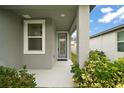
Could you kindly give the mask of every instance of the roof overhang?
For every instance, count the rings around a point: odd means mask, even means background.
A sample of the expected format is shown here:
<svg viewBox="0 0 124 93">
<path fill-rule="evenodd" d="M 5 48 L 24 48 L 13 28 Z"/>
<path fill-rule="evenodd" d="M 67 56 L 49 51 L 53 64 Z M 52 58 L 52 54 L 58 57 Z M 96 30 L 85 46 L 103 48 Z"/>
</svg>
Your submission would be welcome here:
<svg viewBox="0 0 124 93">
<path fill-rule="evenodd" d="M 116 26 L 104 31 L 91 36 L 90 38 L 92 39 L 93 38 L 97 37 L 110 33 L 114 32 L 120 29 L 124 29 L 124 24 L 122 24 L 117 26 Z"/>
<path fill-rule="evenodd" d="M 94 9 L 96 5 L 90 5 L 90 12 Z"/>
</svg>

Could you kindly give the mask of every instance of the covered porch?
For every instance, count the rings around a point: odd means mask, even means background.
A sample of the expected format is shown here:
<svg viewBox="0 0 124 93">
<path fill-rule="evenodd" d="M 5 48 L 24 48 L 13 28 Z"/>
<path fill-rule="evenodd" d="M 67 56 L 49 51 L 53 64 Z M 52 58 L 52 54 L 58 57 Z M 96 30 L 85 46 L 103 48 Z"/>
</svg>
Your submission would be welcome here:
<svg viewBox="0 0 124 93">
<path fill-rule="evenodd" d="M 81 5 L 77 6 L 75 5 L 73 6 L 0 6 L 1 9 L 0 18 L 2 20 L 0 23 L 0 40 L 5 40 L 10 43 L 6 43 L 2 45 L 2 48 L 0 48 L 0 56 L 0 65 L 2 65 L 19 68 L 23 66 L 23 65 L 27 65 L 28 69 L 30 73 L 35 73 L 36 77 L 37 87 L 73 87 L 72 77 L 72 73 L 70 73 L 71 67 L 70 65 L 72 64 L 71 60 L 71 35 L 76 29 L 77 31 L 77 62 L 79 63 L 80 67 L 84 67 L 83 66 L 84 61 L 88 58 L 89 48 L 89 18 L 90 10 L 94 7 L 90 7 L 87 5 Z M 44 46 L 43 45 L 44 50 L 42 54 L 35 52 L 34 54 L 25 52 L 25 41 L 25 36 L 23 30 L 25 29 L 24 26 L 24 20 L 40 20 L 42 19 L 46 21 L 43 21 L 45 25 L 44 28 L 45 29 L 43 34 L 45 35 L 41 38 L 43 38 Z M 58 37 L 56 36 L 57 32 L 61 32 L 59 31 L 63 31 L 68 33 L 66 45 L 65 49 L 66 51 L 65 55 L 64 57 L 68 60 L 61 61 L 63 60 L 58 60 L 59 53 L 58 50 L 58 46 L 57 42 Z M 1 44 L 4 41 L 0 41 Z"/>
<path fill-rule="evenodd" d="M 77 53 L 78 57 L 77 58 L 77 62 L 79 63 L 80 67 L 83 67 L 84 63 L 84 61 L 88 58 L 89 48 L 89 17 L 90 9 L 94 8 L 93 7 L 85 6 L 77 6 L 76 10 L 75 15 L 73 18 L 73 21 L 72 21 L 70 26 L 68 30 L 67 31 L 69 34 L 69 45 L 68 52 L 69 50 L 69 55 L 67 59 L 67 61 L 56 61 L 56 62 L 52 68 L 53 69 L 34 69 L 36 70 L 32 69 L 29 69 L 30 74 L 31 73 L 35 73 L 36 75 L 37 88 L 38 87 L 64 87 L 62 88 L 66 87 L 70 88 L 74 87 L 74 85 L 72 79 L 73 74 L 69 71 L 71 71 L 71 66 L 73 63 L 71 60 L 71 36 L 74 31 L 77 30 Z"/>
</svg>

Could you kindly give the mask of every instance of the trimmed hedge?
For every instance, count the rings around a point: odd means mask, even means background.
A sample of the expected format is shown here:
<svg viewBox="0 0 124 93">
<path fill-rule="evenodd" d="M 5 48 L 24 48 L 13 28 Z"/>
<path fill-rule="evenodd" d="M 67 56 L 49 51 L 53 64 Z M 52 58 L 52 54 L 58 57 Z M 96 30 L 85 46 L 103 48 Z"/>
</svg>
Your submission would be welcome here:
<svg viewBox="0 0 124 93">
<path fill-rule="evenodd" d="M 36 86 L 35 77 L 34 79 L 34 74 L 29 74 L 26 69 L 26 66 L 25 66 L 20 70 L 19 71 L 14 68 L 4 67 L 5 66 L 0 66 L 0 88 L 34 88 Z"/>
<path fill-rule="evenodd" d="M 78 64 L 74 64 L 73 63 L 71 72 L 74 73 L 73 78 L 73 82 L 74 80 L 75 87 L 84 88 L 113 88 L 124 87 L 124 58 L 120 58 L 114 61 L 109 60 L 104 53 L 104 52 L 99 51 L 95 50 L 97 51 L 92 51 L 89 53 L 89 57 L 88 59 L 85 63 L 85 64 L 84 68 L 80 69 Z"/>
</svg>

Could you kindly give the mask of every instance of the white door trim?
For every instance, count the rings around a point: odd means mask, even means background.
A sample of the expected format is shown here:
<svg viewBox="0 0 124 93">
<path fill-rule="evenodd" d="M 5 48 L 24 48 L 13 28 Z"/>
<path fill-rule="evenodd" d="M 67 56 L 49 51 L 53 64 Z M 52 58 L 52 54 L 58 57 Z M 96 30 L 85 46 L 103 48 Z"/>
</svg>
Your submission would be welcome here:
<svg viewBox="0 0 124 93">
<path fill-rule="evenodd" d="M 58 58 L 58 33 L 67 33 L 67 58 L 62 58 L 63 59 L 67 59 L 68 61 L 69 57 L 69 35 L 68 31 L 56 31 L 56 44 L 57 42 L 56 47 L 57 55 L 57 59 L 62 59 L 60 58 Z"/>
</svg>

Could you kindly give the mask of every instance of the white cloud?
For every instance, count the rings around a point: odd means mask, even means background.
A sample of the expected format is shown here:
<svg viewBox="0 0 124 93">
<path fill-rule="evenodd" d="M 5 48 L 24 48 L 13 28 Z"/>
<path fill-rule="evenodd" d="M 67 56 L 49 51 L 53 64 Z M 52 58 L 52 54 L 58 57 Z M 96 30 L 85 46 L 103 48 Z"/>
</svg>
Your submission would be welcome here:
<svg viewBox="0 0 124 93">
<path fill-rule="evenodd" d="M 122 7 L 120 8 L 114 12 L 111 12 L 105 14 L 105 16 L 104 14 L 102 18 L 98 19 L 98 22 L 103 23 L 109 23 L 116 19 L 124 19 L 124 7 Z"/>
<path fill-rule="evenodd" d="M 104 13 L 108 13 L 113 11 L 115 9 L 110 8 L 112 7 L 108 7 L 106 8 L 101 8 L 101 12 Z"/>
<path fill-rule="evenodd" d="M 124 19 L 124 14 L 120 16 L 120 20 Z"/>
</svg>

